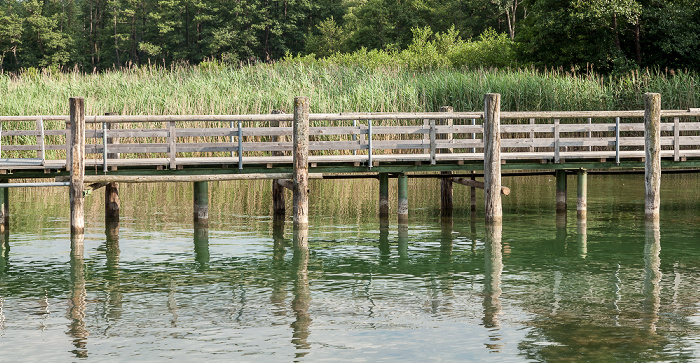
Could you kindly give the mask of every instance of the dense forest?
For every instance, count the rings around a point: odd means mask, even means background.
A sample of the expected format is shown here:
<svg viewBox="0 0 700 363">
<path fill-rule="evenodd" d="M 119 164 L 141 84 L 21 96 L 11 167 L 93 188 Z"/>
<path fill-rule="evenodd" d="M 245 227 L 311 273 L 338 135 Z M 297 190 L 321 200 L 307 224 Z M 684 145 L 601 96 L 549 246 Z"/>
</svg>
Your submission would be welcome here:
<svg viewBox="0 0 700 363">
<path fill-rule="evenodd" d="M 700 0 L 0 0 L 0 70 L 5 71 L 43 67 L 93 72 L 133 65 L 155 64 L 168 67 L 179 63 L 194 64 L 211 61 L 233 64 L 275 61 L 287 57 L 323 58 L 334 55 L 376 51 L 392 56 L 412 47 L 433 46 L 435 52 L 446 52 L 439 45 L 445 43 L 462 45 L 491 40 L 495 52 L 501 54 L 499 59 L 481 58 L 476 64 L 452 59 L 452 65 L 559 67 L 581 69 L 595 68 L 597 72 L 626 71 L 644 67 L 700 70 Z M 462 49 L 461 58 L 471 53 L 468 47 Z"/>
</svg>

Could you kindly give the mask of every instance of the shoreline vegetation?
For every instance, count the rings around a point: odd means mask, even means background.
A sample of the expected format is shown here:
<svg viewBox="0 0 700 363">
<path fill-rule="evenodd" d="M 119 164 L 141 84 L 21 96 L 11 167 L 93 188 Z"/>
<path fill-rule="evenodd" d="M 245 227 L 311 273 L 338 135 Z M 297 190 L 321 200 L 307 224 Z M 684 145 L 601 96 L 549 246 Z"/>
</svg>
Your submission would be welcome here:
<svg viewBox="0 0 700 363">
<path fill-rule="evenodd" d="M 374 51 L 355 56 L 355 65 L 344 63 L 344 58 L 320 60 L 306 57 L 292 57 L 273 63 L 233 66 L 214 61 L 197 65 L 146 66 L 117 69 L 96 73 L 29 68 L 16 73 L 0 73 L 0 115 L 55 115 L 68 114 L 68 97 L 85 97 L 87 115 L 97 115 L 112 111 L 124 115 L 199 114 L 268 114 L 275 108 L 291 113 L 294 96 L 304 96 L 311 98 L 311 111 L 318 113 L 353 112 L 409 112 L 438 111 L 441 106 L 450 105 L 457 111 L 482 111 L 484 93 L 501 93 L 503 111 L 527 111 L 622 110 L 643 109 L 642 93 L 655 92 L 662 94 L 662 109 L 686 109 L 699 106 L 698 72 L 649 69 L 634 71 L 621 75 L 601 75 L 591 71 L 579 73 L 575 70 L 522 68 L 476 68 L 441 66 L 419 69 L 400 62 L 372 61 L 379 57 Z"/>
</svg>

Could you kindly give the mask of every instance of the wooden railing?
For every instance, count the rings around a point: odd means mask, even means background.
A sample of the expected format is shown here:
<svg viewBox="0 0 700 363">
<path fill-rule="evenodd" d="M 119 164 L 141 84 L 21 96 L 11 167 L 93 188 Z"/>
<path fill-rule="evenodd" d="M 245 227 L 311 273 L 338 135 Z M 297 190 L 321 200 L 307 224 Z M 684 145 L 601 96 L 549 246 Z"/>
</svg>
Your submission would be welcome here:
<svg viewBox="0 0 700 363">
<path fill-rule="evenodd" d="M 205 163 L 230 163 L 242 168 L 246 164 L 291 164 L 292 126 L 277 127 L 276 124 L 294 120 L 291 114 L 267 115 L 169 116 L 86 116 L 86 151 L 90 159 L 88 165 L 116 166 L 123 165 L 160 165 L 174 169 L 179 166 Z M 310 114 L 310 162 L 352 162 L 372 166 L 382 162 L 454 162 L 483 160 L 483 113 L 435 112 L 431 113 L 378 113 Z M 501 112 L 502 158 L 506 160 L 545 160 L 558 163 L 568 159 L 611 159 L 644 157 L 643 111 L 593 111 L 587 112 Z M 64 121 L 55 124 L 67 125 L 68 116 L 18 116 L 0 118 L 0 168 L 20 168 L 28 165 L 65 164 L 69 127 L 45 128 L 45 121 Z M 700 157 L 700 109 L 674 111 L 662 111 L 661 136 L 661 156 L 679 161 L 689 157 Z M 13 124 L 26 128 L 32 123 L 37 127 L 30 129 L 13 129 Z M 6 156 L 23 152 L 24 158 L 6 158 Z"/>
</svg>

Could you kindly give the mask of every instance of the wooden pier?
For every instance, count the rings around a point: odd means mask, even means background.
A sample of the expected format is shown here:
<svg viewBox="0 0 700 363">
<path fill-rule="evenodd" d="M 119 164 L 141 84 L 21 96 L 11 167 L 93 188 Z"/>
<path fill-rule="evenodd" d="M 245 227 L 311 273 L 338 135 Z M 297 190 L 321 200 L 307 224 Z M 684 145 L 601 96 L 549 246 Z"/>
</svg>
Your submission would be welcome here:
<svg viewBox="0 0 700 363">
<path fill-rule="evenodd" d="M 262 115 L 173 115 L 169 116 L 105 115 L 86 116 L 83 98 L 70 98 L 68 116 L 0 116 L 0 218 L 5 229 L 9 217 L 8 188 L 20 186 L 66 186 L 70 187 L 71 233 L 78 236 L 84 232 L 84 190 L 105 187 L 105 217 L 109 220 L 119 219 L 119 183 L 170 182 L 192 182 L 194 191 L 193 218 L 196 225 L 208 224 L 208 181 L 262 179 L 272 179 L 274 214 L 284 215 L 284 188 L 293 190 L 294 226 L 301 231 L 308 227 L 308 179 L 360 177 L 379 180 L 379 215 L 381 219 L 389 218 L 388 185 L 395 178 L 398 184 L 398 222 L 407 224 L 409 212 L 408 177 L 430 177 L 442 179 L 440 195 L 443 219 L 452 217 L 452 184 L 464 184 L 472 189 L 472 213 L 476 187 L 485 190 L 485 221 L 496 224 L 502 220 L 501 197 L 510 191 L 501 184 L 501 175 L 551 172 L 557 176 L 556 205 L 558 211 L 566 211 L 566 174 L 577 175 L 577 215 L 584 220 L 587 213 L 587 176 L 591 171 L 644 172 L 646 181 L 645 214 L 647 220 L 658 220 L 661 171 L 700 171 L 700 109 L 680 110 L 661 110 L 661 95 L 645 93 L 645 109 L 634 111 L 608 111 L 500 112 L 500 94 L 486 94 L 483 112 L 454 112 L 451 107 L 443 107 L 440 112 L 410 113 L 349 113 L 323 114 L 311 113 L 312 101 L 304 97 L 295 97 L 294 112 Z M 46 182 L 26 184 L 27 179 L 42 179 Z M 303 233 L 297 237 L 302 244 L 307 239 Z M 473 179 L 483 173 L 483 182 Z M 27 125 L 36 125 L 36 129 L 27 130 Z"/>
</svg>

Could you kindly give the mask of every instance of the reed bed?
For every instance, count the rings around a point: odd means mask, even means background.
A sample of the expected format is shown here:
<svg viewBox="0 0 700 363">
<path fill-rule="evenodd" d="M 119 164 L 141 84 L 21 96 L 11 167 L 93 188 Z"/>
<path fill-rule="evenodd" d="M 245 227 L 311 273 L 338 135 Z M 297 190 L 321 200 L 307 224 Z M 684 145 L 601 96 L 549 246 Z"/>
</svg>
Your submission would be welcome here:
<svg viewBox="0 0 700 363">
<path fill-rule="evenodd" d="M 636 71 L 624 76 L 614 77 L 589 73 L 577 74 L 560 70 L 512 69 L 440 69 L 419 71 L 393 66 L 350 66 L 309 64 L 289 61 L 272 64 L 263 64 L 241 67 L 232 67 L 206 63 L 199 66 L 152 67 L 128 68 L 92 74 L 78 72 L 60 73 L 37 71 L 0 75 L 0 115 L 59 115 L 68 113 L 68 98 L 74 96 L 85 97 L 86 115 L 99 115 L 110 112 L 126 115 L 209 114 L 267 114 L 276 109 L 292 113 L 294 96 L 308 96 L 311 102 L 311 112 L 320 113 L 351 112 L 407 112 L 438 111 L 441 106 L 450 105 L 457 111 L 482 111 L 484 93 L 501 93 L 503 111 L 597 110 L 643 109 L 642 93 L 657 92 L 662 93 L 662 108 L 667 109 L 685 109 L 697 106 L 699 89 L 696 73 L 681 71 Z M 34 122 L 4 126 L 2 127 L 27 130 L 37 128 Z M 382 125 L 396 125 L 412 121 L 377 121 Z M 196 127 L 204 124 L 188 123 L 177 127 Z M 230 127 L 208 123 L 207 127 Z M 3 137 L 3 144 L 12 141 Z M 51 129 L 62 126 L 50 124 Z M 311 126 L 321 126 L 320 122 Z"/>
</svg>

